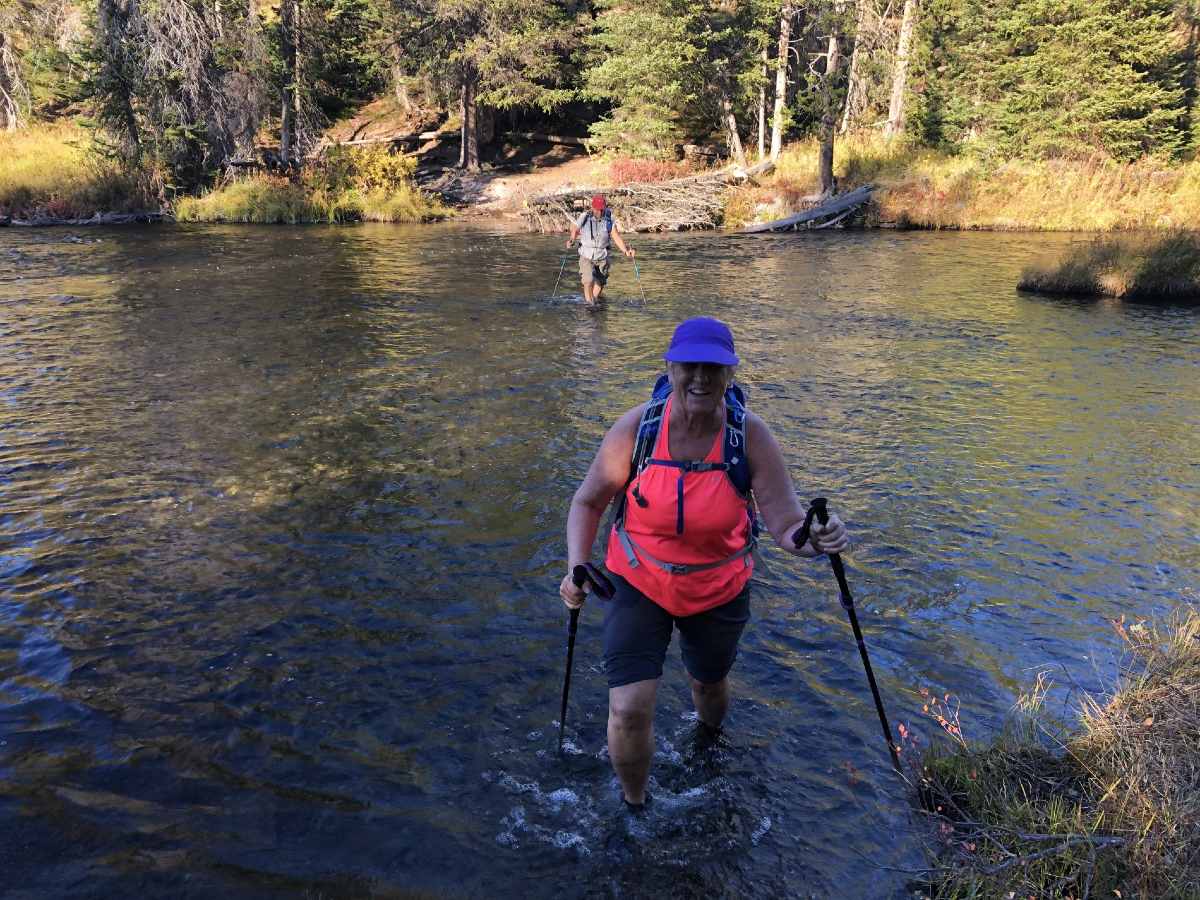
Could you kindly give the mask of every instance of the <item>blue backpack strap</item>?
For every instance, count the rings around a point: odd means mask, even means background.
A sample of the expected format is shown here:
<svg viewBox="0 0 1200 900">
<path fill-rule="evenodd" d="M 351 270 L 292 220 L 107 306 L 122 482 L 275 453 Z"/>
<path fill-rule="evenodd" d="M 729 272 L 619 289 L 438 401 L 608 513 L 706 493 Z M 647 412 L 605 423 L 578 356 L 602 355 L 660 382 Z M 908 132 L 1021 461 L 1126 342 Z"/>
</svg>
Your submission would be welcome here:
<svg viewBox="0 0 1200 900">
<path fill-rule="evenodd" d="M 613 522 L 619 523 L 623 521 L 628 488 L 650 459 L 656 442 L 667 400 L 671 393 L 671 386 L 667 374 L 658 377 L 650 398 L 642 414 L 636 435 L 629 476 L 625 486 L 620 492 L 614 512 Z"/>
<path fill-rule="evenodd" d="M 746 420 L 747 414 L 744 390 L 734 382 L 726 390 L 725 398 L 727 417 L 724 448 L 724 459 L 728 466 L 727 472 L 736 489 L 743 495 L 748 496 L 751 488 L 751 475 L 746 446 Z"/>
</svg>

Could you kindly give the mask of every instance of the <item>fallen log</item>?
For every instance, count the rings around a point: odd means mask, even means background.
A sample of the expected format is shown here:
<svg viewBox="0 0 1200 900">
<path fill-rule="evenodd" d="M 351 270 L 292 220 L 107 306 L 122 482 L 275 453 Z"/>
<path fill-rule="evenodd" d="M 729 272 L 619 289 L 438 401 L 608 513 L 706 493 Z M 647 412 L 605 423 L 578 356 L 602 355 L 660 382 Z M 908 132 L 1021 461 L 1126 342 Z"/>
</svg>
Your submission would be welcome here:
<svg viewBox="0 0 1200 900">
<path fill-rule="evenodd" d="M 130 213 L 97 213 L 88 218 L 35 217 L 28 219 L 12 219 L 10 225 L 24 227 L 78 226 L 158 223 L 168 218 L 164 213 L 147 211 Z"/>
<path fill-rule="evenodd" d="M 576 137 L 533 132 L 509 132 L 506 136 L 510 138 L 518 138 L 526 140 L 573 146 L 587 147 L 588 143 L 586 139 Z"/>
<path fill-rule="evenodd" d="M 869 202 L 874 189 L 874 185 L 865 185 L 852 191 L 835 196 L 812 208 L 785 218 L 745 227 L 741 233 L 745 234 L 771 232 L 797 229 L 801 227 L 818 228 L 828 227 L 838 223 L 848 215 Z"/>
</svg>

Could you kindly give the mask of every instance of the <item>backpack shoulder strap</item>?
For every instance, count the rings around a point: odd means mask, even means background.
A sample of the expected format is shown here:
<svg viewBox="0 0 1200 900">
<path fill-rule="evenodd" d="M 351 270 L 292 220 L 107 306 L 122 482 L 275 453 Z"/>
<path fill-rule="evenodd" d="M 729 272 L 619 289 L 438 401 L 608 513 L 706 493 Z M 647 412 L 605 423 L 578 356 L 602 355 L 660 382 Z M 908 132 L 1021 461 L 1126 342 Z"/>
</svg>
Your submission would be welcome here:
<svg viewBox="0 0 1200 900">
<path fill-rule="evenodd" d="M 665 373 L 657 379 L 649 400 L 642 414 L 636 435 L 629 476 L 624 487 L 618 495 L 614 509 L 613 522 L 618 524 L 623 521 L 628 485 L 632 483 L 651 456 L 656 442 L 667 400 L 672 392 L 668 377 Z"/>
<path fill-rule="evenodd" d="M 652 454 L 661 425 L 662 417 L 672 389 L 667 375 L 663 374 L 657 379 L 649 401 L 640 420 L 632 458 L 631 477 L 635 477 Z"/>
<path fill-rule="evenodd" d="M 727 473 L 740 494 L 749 495 L 751 486 L 751 475 L 746 446 L 746 421 L 747 413 L 744 390 L 737 384 L 732 382 L 726 391 L 725 400 L 727 416 L 724 447 L 724 460 L 728 465 Z"/>
</svg>

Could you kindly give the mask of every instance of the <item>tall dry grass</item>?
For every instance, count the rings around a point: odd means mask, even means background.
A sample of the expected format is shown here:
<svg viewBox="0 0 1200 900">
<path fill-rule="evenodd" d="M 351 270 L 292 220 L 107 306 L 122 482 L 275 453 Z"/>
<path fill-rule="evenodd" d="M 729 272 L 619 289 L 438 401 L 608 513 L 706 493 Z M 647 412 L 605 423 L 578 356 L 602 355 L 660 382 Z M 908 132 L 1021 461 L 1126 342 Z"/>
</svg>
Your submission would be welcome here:
<svg viewBox="0 0 1200 900">
<path fill-rule="evenodd" d="M 368 148 L 334 148 L 296 180 L 261 174 L 230 181 L 201 197 L 183 199 L 177 205 L 176 216 L 180 221 L 257 223 L 264 224 L 341 223 L 357 221 L 396 222 L 421 222 L 448 216 L 450 211 L 436 199 L 423 193 L 410 179 L 416 163 L 410 158 L 392 154 L 382 147 Z"/>
<path fill-rule="evenodd" d="M 1045 680 L 1019 706 L 1005 731 L 987 743 L 974 743 L 959 738 L 925 751 L 916 778 L 922 805 L 931 816 L 933 865 L 925 876 L 925 892 L 938 898 L 1053 897 L 1197 898 L 1200 894 L 1200 613 L 1191 608 L 1163 625 L 1113 623 L 1130 648 L 1127 673 L 1109 700 L 1085 699 L 1079 722 L 1070 730 L 1053 721 L 1044 710 Z"/>
<path fill-rule="evenodd" d="M 0 132 L 0 214 L 20 219 L 40 218 L 87 218 L 98 212 L 125 212 L 152 209 L 155 205 L 139 188 L 136 182 L 98 152 L 90 132 L 73 123 L 38 124 L 12 132 Z"/>
<path fill-rule="evenodd" d="M 1060 230 L 1099 231 L 1165 229 L 1200 230 L 1200 161 L 1171 166 L 1151 159 L 1125 164 L 1098 157 L 1086 160 L 1014 161 L 998 164 L 966 155 L 953 155 L 871 135 L 841 138 L 835 145 L 835 170 L 841 190 L 872 182 L 878 186 L 868 224 L 892 224 L 904 227 L 1006 230 Z M 798 199 L 818 191 L 817 141 L 810 140 L 789 145 L 782 153 L 773 176 L 757 186 L 744 187 L 731 201 L 732 215 L 727 215 L 727 228 L 784 216 L 799 210 Z"/>
</svg>

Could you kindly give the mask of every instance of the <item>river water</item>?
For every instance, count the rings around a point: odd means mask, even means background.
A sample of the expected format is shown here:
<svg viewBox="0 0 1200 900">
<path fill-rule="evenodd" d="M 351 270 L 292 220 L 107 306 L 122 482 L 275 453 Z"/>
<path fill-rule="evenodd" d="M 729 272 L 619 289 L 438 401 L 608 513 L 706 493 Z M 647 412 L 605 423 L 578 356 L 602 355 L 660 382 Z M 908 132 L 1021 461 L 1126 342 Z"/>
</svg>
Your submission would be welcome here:
<svg viewBox="0 0 1200 900">
<path fill-rule="evenodd" d="M 951 697 L 968 737 L 987 737 L 1039 671 L 1053 678 L 1057 705 L 1110 686 L 1121 652 L 1109 619 L 1161 615 L 1197 598 L 1200 561 L 1200 310 L 1036 298 L 1013 290 L 1022 265 L 1071 241 L 1069 236 L 861 232 L 775 236 L 636 236 L 641 278 L 618 259 L 604 310 L 583 310 L 571 263 L 554 300 L 562 239 L 448 226 L 331 228 L 180 227 L 0 232 L 0 895 L 7 897 L 169 896 L 174 897 L 897 897 L 922 861 L 923 827 L 892 770 L 828 564 L 785 558 L 769 541 L 734 679 L 735 701 L 721 745 L 694 747 L 684 672 L 673 647 L 658 704 L 653 816 L 631 823 L 622 816 L 606 755 L 598 603 L 582 614 L 564 757 L 555 754 L 566 623 L 558 596 L 566 506 L 609 422 L 646 396 L 673 325 L 690 314 L 715 314 L 734 327 L 750 404 L 774 428 L 802 496 L 827 495 L 852 530 L 848 572 L 890 718 L 925 737 L 938 730 L 921 712 L 920 688 Z"/>
</svg>

